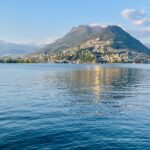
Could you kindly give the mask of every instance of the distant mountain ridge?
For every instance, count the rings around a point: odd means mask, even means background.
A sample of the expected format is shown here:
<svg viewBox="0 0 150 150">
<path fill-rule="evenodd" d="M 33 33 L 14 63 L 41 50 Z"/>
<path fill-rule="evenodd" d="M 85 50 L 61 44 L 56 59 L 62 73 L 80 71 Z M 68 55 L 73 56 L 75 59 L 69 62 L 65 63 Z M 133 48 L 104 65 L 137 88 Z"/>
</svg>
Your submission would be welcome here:
<svg viewBox="0 0 150 150">
<path fill-rule="evenodd" d="M 81 25 L 77 27 L 73 27 L 70 32 L 66 34 L 63 38 L 59 39 L 55 42 L 51 44 L 49 44 L 40 50 L 40 53 L 51 54 L 49 53 L 54 53 L 58 51 L 79 46 L 84 42 L 88 41 L 89 40 L 99 38 L 99 40 L 105 41 L 106 40 L 110 40 L 112 41 L 111 45 L 108 45 L 112 48 L 117 49 L 128 49 L 129 51 L 133 51 L 148 54 L 149 56 L 150 52 L 150 49 L 143 44 L 138 40 L 122 29 L 121 27 L 113 25 L 111 26 L 103 27 L 105 28 L 98 26 Z"/>
<path fill-rule="evenodd" d="M 37 51 L 38 47 L 38 46 L 31 44 L 18 44 L 4 41 L 0 40 L 0 57 L 5 56 L 13 56 L 27 54 Z"/>
</svg>

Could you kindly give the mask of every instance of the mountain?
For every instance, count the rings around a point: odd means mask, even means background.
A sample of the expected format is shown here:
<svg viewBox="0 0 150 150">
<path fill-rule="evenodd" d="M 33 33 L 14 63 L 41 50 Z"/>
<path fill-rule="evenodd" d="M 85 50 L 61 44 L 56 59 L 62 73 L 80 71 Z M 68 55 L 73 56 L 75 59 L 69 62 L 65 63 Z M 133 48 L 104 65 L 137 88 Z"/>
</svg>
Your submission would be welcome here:
<svg viewBox="0 0 150 150">
<path fill-rule="evenodd" d="M 150 55 L 150 50 L 138 40 L 122 29 L 121 27 L 113 25 L 114 26 L 108 26 L 104 28 L 99 26 L 93 26 L 85 25 L 81 25 L 77 27 L 73 27 L 70 32 L 66 34 L 63 38 L 59 39 L 55 42 L 51 44 L 49 44 L 40 50 L 40 53 L 51 54 L 56 52 L 59 51 L 71 48 L 80 46 L 85 42 L 93 39 L 97 39 L 97 38 L 101 41 L 111 41 L 111 43 L 109 46 L 110 48 L 115 49 L 127 49 L 128 51 L 142 53 Z"/>
<path fill-rule="evenodd" d="M 0 41 L 0 57 L 5 56 L 11 56 L 22 55 L 31 53 L 37 50 L 38 48 L 38 46 L 31 44 L 17 44 L 9 42 L 4 41 Z"/>
<path fill-rule="evenodd" d="M 73 47 L 77 46 L 81 43 L 92 38 L 94 38 L 95 34 L 101 30 L 101 27 L 94 27 L 92 28 L 89 26 L 80 25 L 79 27 L 73 27 L 70 32 L 63 37 L 63 38 L 56 40 L 57 41 L 51 44 L 49 44 L 45 47 L 41 49 L 41 52 L 47 53 L 56 52 L 56 51 L 64 49 Z"/>
</svg>

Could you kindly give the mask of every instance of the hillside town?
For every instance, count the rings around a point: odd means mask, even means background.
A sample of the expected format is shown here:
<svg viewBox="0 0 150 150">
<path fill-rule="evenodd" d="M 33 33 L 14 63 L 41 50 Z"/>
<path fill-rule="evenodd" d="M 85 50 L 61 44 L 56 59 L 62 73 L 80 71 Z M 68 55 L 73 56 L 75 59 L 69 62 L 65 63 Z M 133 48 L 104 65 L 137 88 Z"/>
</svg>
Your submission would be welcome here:
<svg viewBox="0 0 150 150">
<path fill-rule="evenodd" d="M 134 51 L 126 49 L 115 49 L 111 47 L 112 41 L 110 40 L 101 40 L 97 38 L 96 39 L 92 39 L 82 43 L 77 47 L 70 48 L 61 50 L 51 54 L 43 54 L 35 55 L 35 54 L 27 56 L 14 58 L 6 57 L 4 57 L 0 58 L 0 62 L 3 63 L 8 63 L 6 62 L 13 63 L 60 63 L 107 63 L 149 63 L 150 61 L 150 56 L 143 53 L 138 53 Z"/>
</svg>

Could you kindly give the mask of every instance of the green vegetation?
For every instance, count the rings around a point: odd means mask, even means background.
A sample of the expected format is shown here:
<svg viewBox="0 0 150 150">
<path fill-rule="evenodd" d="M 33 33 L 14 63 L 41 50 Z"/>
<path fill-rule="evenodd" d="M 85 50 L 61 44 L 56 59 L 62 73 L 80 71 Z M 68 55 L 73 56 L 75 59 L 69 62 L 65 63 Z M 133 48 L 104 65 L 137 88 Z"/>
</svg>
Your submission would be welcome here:
<svg viewBox="0 0 150 150">
<path fill-rule="evenodd" d="M 31 59 L 18 58 L 4 57 L 5 58 L 0 58 L 0 63 L 35 63 L 35 60 L 30 58 Z"/>
</svg>

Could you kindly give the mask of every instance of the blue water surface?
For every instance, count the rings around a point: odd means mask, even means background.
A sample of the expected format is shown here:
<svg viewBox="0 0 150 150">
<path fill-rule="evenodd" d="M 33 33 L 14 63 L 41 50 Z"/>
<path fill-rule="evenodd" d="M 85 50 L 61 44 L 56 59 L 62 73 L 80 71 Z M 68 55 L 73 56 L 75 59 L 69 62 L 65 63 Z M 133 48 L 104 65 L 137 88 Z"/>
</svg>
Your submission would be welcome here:
<svg viewBox="0 0 150 150">
<path fill-rule="evenodd" d="M 114 64 L 92 65 L 68 64 L 0 64 L 0 150 L 25 150 L 36 149 L 45 150 L 54 149 L 58 150 L 63 149 L 70 150 L 77 149 L 98 149 L 102 150 L 115 149 L 137 149 L 141 150 L 146 149 L 150 149 L 150 65 L 144 64 Z"/>
</svg>

